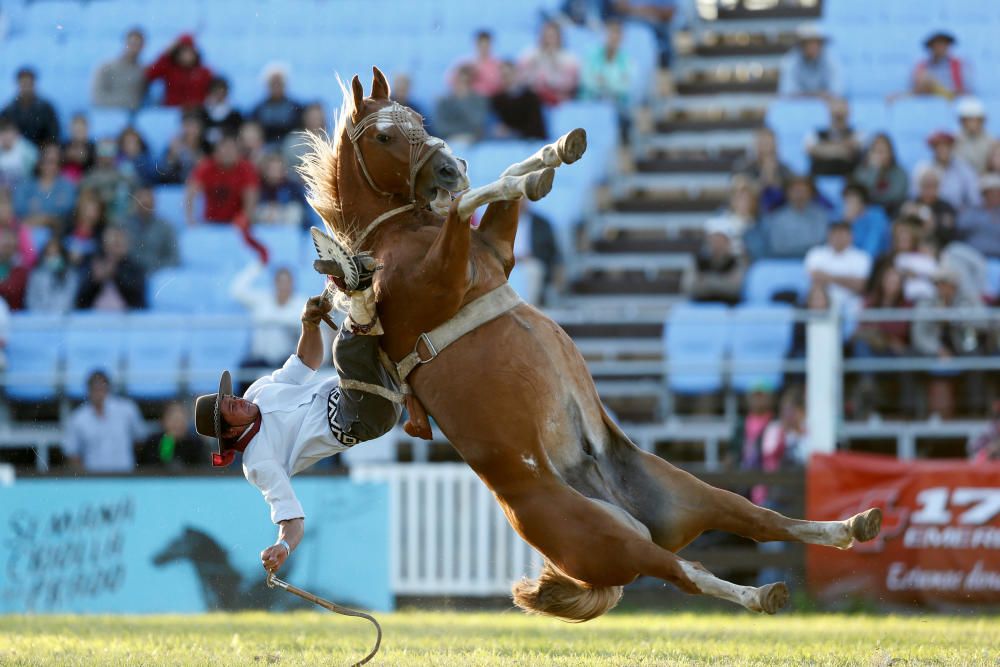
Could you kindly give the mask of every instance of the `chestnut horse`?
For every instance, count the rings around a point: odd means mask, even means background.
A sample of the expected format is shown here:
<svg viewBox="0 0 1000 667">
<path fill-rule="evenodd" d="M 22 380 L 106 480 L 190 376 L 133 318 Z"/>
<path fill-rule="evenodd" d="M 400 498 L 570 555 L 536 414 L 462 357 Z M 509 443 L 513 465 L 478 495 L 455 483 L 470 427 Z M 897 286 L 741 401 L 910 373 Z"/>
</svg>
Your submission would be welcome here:
<svg viewBox="0 0 1000 667">
<path fill-rule="evenodd" d="M 788 601 L 784 582 L 758 588 L 731 584 L 674 554 L 709 528 L 731 532 L 758 541 L 795 541 L 845 548 L 878 535 L 882 514 L 876 508 L 842 521 L 817 522 L 792 519 L 755 505 L 739 495 L 713 487 L 634 445 L 606 414 L 582 356 L 566 333 L 537 308 L 521 303 L 458 339 L 408 376 L 412 394 L 408 430 L 427 430 L 423 405 L 467 463 L 493 492 L 514 529 L 545 557 L 540 577 L 514 584 L 514 602 L 524 610 L 579 622 L 599 616 L 617 604 L 624 586 L 642 575 L 660 578 L 688 592 L 717 596 L 758 612 L 774 613 Z M 494 184 L 464 193 L 445 207 L 452 194 L 467 187 L 463 166 L 441 141 L 423 133 L 421 116 L 391 101 L 386 77 L 376 68 L 369 98 L 356 75 L 350 83 L 332 140 L 315 136 L 302 170 L 310 189 L 310 203 L 346 247 L 372 252 L 385 266 L 375 281 L 384 352 L 396 363 L 414 350 L 420 336 L 450 319 L 466 304 L 504 284 L 514 264 L 513 247 L 518 225 L 518 198 L 538 199 L 550 190 L 555 166 L 577 160 L 586 148 L 585 132 L 577 129 L 510 169 Z M 475 207 L 489 202 L 477 230 L 468 220 Z"/>
</svg>

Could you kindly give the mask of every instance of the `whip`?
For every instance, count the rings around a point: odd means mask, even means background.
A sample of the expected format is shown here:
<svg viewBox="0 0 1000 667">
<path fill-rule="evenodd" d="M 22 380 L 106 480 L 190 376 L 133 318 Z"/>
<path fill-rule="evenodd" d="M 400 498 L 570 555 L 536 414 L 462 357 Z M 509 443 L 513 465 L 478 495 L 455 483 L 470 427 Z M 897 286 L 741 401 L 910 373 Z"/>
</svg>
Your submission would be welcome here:
<svg viewBox="0 0 1000 667">
<path fill-rule="evenodd" d="M 380 625 L 374 617 L 366 613 L 354 610 L 334 603 L 288 583 L 277 577 L 270 572 L 266 581 L 268 588 L 280 588 L 337 614 L 346 616 L 362 618 L 373 624 L 377 633 L 374 648 L 362 659 L 351 667 L 356 667 L 368 663 L 376 654 L 381 646 L 382 632 Z"/>
</svg>

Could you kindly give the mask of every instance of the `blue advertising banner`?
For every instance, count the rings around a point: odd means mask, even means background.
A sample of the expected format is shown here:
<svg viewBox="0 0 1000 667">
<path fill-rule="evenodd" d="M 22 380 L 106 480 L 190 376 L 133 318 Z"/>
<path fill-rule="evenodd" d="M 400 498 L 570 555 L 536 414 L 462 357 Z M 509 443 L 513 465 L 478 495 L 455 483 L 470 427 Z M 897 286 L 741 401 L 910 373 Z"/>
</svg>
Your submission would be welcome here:
<svg viewBox="0 0 1000 667">
<path fill-rule="evenodd" d="M 20 480 L 0 492 L 0 613 L 48 612 L 107 613 L 199 612 L 220 610 L 311 608 L 310 604 L 283 591 L 268 589 L 258 553 L 276 540 L 276 527 L 270 522 L 268 508 L 258 491 L 240 478 L 121 478 Z M 389 493 L 385 483 L 357 483 L 345 478 L 304 477 L 296 479 L 295 491 L 307 513 L 305 539 L 280 572 L 282 579 L 345 605 L 384 611 L 393 608 L 389 571 Z"/>
</svg>

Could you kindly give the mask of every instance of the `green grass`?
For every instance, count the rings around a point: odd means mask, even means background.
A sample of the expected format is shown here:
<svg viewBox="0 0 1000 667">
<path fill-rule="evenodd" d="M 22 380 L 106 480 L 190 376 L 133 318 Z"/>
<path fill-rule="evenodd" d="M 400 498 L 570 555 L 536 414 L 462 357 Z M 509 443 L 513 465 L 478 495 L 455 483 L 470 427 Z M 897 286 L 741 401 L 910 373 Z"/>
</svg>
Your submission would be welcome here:
<svg viewBox="0 0 1000 667">
<path fill-rule="evenodd" d="M 985 615 L 975 617 L 803 614 L 762 617 L 749 614 L 631 613 L 621 611 L 582 625 L 568 625 L 554 620 L 528 617 L 513 611 L 500 613 L 407 611 L 379 615 L 385 632 L 382 651 L 371 664 L 413 666 L 564 665 L 568 666 L 701 665 L 977 665 L 1000 666 L 1000 617 Z M 346 665 L 366 654 L 374 635 L 366 622 L 322 613 L 301 612 L 285 614 L 246 613 L 185 616 L 0 616 L 0 665 L 293 665 Z"/>
</svg>

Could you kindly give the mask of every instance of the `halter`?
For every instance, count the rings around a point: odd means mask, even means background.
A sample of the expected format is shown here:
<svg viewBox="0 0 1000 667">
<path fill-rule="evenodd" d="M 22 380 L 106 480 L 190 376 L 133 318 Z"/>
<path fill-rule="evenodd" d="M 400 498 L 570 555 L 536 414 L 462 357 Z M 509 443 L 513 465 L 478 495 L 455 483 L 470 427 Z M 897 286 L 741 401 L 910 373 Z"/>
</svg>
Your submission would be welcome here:
<svg viewBox="0 0 1000 667">
<path fill-rule="evenodd" d="M 355 124 L 349 116 L 347 122 L 347 135 L 352 144 L 361 170 L 370 187 L 378 194 L 389 196 L 393 194 L 383 190 L 376 185 L 369 171 L 357 142 L 366 130 L 381 123 L 385 123 L 400 130 L 409 145 L 409 195 L 410 203 L 382 214 L 366 227 L 354 243 L 355 249 L 360 249 L 362 242 L 378 225 L 394 215 L 415 208 L 416 200 L 415 193 L 416 177 L 420 170 L 433 155 L 446 144 L 442 139 L 429 135 L 423 126 L 413 123 L 408 109 L 395 101 L 388 106 L 368 115 Z"/>
</svg>

